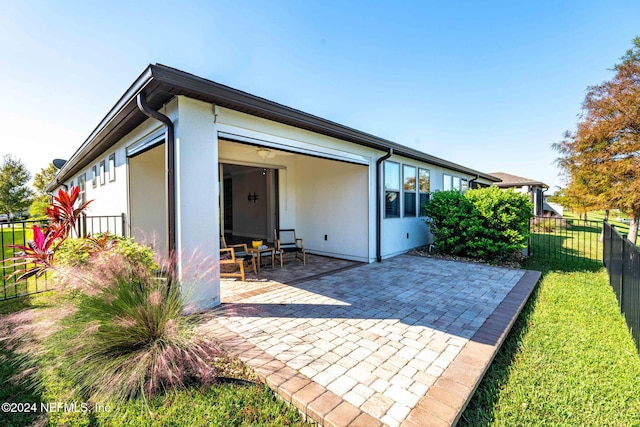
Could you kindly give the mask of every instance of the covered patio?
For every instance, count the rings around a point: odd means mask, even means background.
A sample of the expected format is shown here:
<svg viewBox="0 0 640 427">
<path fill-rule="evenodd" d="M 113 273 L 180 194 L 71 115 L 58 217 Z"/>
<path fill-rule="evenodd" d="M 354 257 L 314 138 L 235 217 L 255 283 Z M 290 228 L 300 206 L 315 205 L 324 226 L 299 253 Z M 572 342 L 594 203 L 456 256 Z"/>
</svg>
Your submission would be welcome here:
<svg viewBox="0 0 640 427">
<path fill-rule="evenodd" d="M 447 426 L 455 424 L 540 277 L 537 272 L 405 255 L 400 255 L 376 264 L 359 264 L 315 256 L 308 275 L 293 275 L 294 262 L 287 263 L 284 269 L 263 268 L 258 278 L 248 277 L 246 282 L 222 280 L 222 307 L 207 313 L 203 330 L 252 368 L 283 399 L 293 404 L 306 416 L 325 426 L 363 425 L 416 426 Z M 322 261 L 333 265 L 318 273 Z M 279 280 L 276 274 L 289 274 L 288 280 Z"/>
</svg>

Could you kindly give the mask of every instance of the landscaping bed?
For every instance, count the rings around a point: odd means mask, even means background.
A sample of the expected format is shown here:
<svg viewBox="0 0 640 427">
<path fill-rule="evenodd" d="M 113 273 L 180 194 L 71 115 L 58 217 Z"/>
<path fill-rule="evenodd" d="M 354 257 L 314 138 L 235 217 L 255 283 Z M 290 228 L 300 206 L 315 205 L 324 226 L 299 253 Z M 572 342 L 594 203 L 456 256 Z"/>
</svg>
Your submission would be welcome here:
<svg viewBox="0 0 640 427">
<path fill-rule="evenodd" d="M 46 352 L 41 351 L 43 341 L 58 331 L 57 324 L 72 313 L 74 309 L 67 296 L 59 292 L 49 292 L 28 297 L 0 303 L 0 402 L 29 404 L 11 411 L 4 411 L 0 414 L 1 426 L 86 426 L 90 425 L 107 426 L 154 426 L 158 425 L 199 426 L 306 426 L 297 410 L 276 398 L 269 388 L 257 382 L 255 374 L 238 360 L 222 354 L 214 360 L 214 365 L 220 380 L 210 386 L 199 386 L 195 384 L 182 390 L 170 390 L 146 401 L 137 400 L 115 405 L 105 402 L 99 407 L 88 405 L 85 411 L 85 398 L 73 393 L 59 367 L 54 364 Z M 51 405 L 58 402 L 66 403 L 68 408 Z M 244 381 L 228 381 L 229 376 Z M 61 349 L 65 346 L 66 342 L 60 342 Z"/>
</svg>

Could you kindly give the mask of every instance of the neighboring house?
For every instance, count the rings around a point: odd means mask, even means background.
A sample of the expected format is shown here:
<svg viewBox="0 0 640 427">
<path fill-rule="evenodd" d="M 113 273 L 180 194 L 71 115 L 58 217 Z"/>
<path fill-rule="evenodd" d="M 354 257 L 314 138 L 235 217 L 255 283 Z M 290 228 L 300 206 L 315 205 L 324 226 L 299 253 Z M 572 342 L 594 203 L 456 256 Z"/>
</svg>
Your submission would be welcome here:
<svg viewBox="0 0 640 427">
<path fill-rule="evenodd" d="M 500 179 L 500 181 L 493 184 L 504 189 L 513 189 L 518 192 L 529 195 L 533 205 L 533 214 L 537 216 L 545 215 L 545 210 L 550 213 L 552 209 L 548 206 L 545 207 L 544 193 L 549 187 L 549 186 L 539 181 L 501 172 L 495 172 L 490 175 Z"/>
<path fill-rule="evenodd" d="M 544 195 L 544 206 L 543 210 L 545 215 L 558 216 L 562 217 L 564 212 L 564 208 L 561 204 L 549 201 L 549 199 L 554 195 Z"/>
<path fill-rule="evenodd" d="M 186 260 L 195 249 L 218 255 L 220 233 L 272 240 L 274 228 L 295 228 L 308 252 L 366 262 L 374 262 L 432 242 L 422 208 L 432 191 L 490 185 L 499 180 L 492 176 L 250 94 L 162 65 L 149 65 L 59 172 L 49 191 L 64 185 L 78 184 L 85 199 L 94 199 L 88 214 L 96 215 L 126 214 L 128 232 L 139 240 L 152 241 L 157 252 L 177 254 L 178 273 L 184 275 Z M 215 274 L 191 293 L 192 300 L 201 309 L 219 304 L 219 277 Z"/>
</svg>

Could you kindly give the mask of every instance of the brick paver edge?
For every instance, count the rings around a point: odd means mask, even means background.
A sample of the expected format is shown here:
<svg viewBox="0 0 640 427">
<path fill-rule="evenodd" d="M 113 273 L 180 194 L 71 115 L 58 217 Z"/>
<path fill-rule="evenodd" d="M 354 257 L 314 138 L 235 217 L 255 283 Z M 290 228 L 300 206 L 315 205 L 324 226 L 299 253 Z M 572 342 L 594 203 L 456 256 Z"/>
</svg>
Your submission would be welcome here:
<svg viewBox="0 0 640 427">
<path fill-rule="evenodd" d="M 272 389 L 280 399 L 296 407 L 305 420 L 315 422 L 322 426 L 338 426 L 357 425 L 377 427 L 382 425 L 379 421 L 334 393 L 319 385 L 309 378 L 260 349 L 223 325 L 217 325 L 214 339 L 233 356 L 237 357 L 244 363 L 253 369 L 262 382 Z"/>
<path fill-rule="evenodd" d="M 448 367 L 410 413 L 401 425 L 407 427 L 418 425 L 445 425 L 454 426 L 457 422 L 471 399 L 485 374 L 536 286 L 541 275 L 540 272 L 527 270 L 517 283 L 464 347 Z M 467 389 L 466 398 L 461 396 Z M 495 342 L 485 342 L 490 338 Z M 495 331 L 502 331 L 498 335 Z"/>
</svg>

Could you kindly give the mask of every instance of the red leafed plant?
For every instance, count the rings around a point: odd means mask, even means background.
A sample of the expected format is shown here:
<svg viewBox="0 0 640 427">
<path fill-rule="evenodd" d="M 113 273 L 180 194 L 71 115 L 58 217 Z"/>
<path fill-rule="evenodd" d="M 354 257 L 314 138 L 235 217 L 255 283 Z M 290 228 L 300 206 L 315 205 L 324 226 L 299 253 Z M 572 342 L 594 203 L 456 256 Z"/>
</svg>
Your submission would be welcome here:
<svg viewBox="0 0 640 427">
<path fill-rule="evenodd" d="M 80 192 L 79 187 L 75 186 L 68 192 L 60 188 L 52 203 L 47 209 L 49 219 L 49 226 L 42 229 L 34 225 L 33 230 L 34 240 L 29 240 L 26 246 L 20 245 L 9 245 L 9 247 L 20 250 L 14 256 L 2 262 L 13 262 L 9 267 L 20 267 L 9 277 L 16 277 L 16 281 L 23 280 L 33 276 L 39 277 L 47 271 L 54 268 L 53 259 L 56 250 L 60 244 L 66 240 L 72 230 L 78 232 L 75 228 L 78 218 L 92 201 L 88 201 L 76 206 Z M 108 243 L 102 242 L 103 246 Z"/>
<path fill-rule="evenodd" d="M 47 214 L 50 220 L 50 227 L 60 231 L 60 236 L 63 240 L 70 235 L 71 230 L 77 231 L 75 227 L 78 219 L 82 213 L 92 201 L 92 200 L 83 203 L 76 207 L 75 206 L 78 200 L 80 194 L 80 190 L 78 186 L 73 186 L 69 192 L 59 189 L 57 196 L 53 196 L 53 201 L 51 205 L 47 207 Z"/>
<path fill-rule="evenodd" d="M 16 280 L 23 280 L 33 276 L 39 277 L 53 267 L 53 259 L 55 247 L 53 245 L 56 240 L 60 237 L 60 231 L 49 229 L 42 230 L 34 224 L 33 229 L 34 239 L 27 242 L 27 246 L 19 245 L 9 245 L 8 247 L 16 249 L 20 251 L 13 257 L 7 259 L 4 261 L 15 261 L 13 266 L 24 266 L 16 271 L 10 276 L 17 276 Z"/>
</svg>

